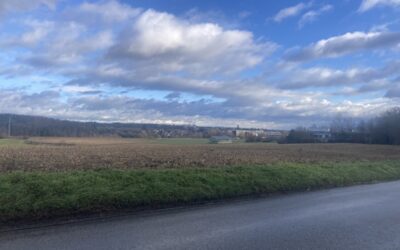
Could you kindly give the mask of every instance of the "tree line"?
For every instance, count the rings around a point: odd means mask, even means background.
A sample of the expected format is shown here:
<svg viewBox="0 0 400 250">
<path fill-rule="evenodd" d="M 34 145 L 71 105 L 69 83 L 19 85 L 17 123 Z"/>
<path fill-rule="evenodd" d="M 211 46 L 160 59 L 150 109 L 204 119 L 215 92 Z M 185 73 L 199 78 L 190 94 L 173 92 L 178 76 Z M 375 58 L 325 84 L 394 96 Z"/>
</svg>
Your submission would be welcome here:
<svg viewBox="0 0 400 250">
<path fill-rule="evenodd" d="M 400 145 L 400 106 L 389 110 L 374 118 L 367 120 L 356 121 L 356 120 L 352 118 L 336 117 L 331 123 L 329 128 L 325 133 L 314 129 L 299 128 L 291 130 L 286 139 L 286 143 L 307 143 L 324 142 L 339 143 L 343 142 L 348 143 L 384 144 L 395 145 Z M 323 138 L 324 134 L 327 137 Z"/>
<path fill-rule="evenodd" d="M 234 129 L 226 128 L 204 127 L 177 125 L 143 124 L 108 123 L 86 122 L 67 121 L 43 117 L 5 114 L 0 114 L 0 137 L 17 136 L 54 136 L 77 137 L 114 136 L 120 137 L 135 138 L 156 138 L 179 137 L 206 138 L 216 135 L 222 135 L 235 136 L 231 133 Z M 305 128 L 300 127 L 296 129 L 291 130 L 288 134 L 278 138 L 272 137 L 264 137 L 250 136 L 246 137 L 246 141 L 251 142 L 268 142 L 272 140 L 281 143 L 319 143 L 323 142 L 334 143 L 356 143 L 400 145 L 400 107 L 391 109 L 372 119 L 366 120 L 357 120 L 350 117 L 335 117 L 328 128 L 322 129 L 317 127 Z"/>
<path fill-rule="evenodd" d="M 231 135 L 231 130 L 227 128 L 219 128 L 203 127 L 184 125 L 143 124 L 133 123 L 111 123 L 89 122 L 83 122 L 62 120 L 44 117 L 23 115 L 7 114 L 0 114 L 0 137 L 20 137 L 41 136 L 76 137 L 105 137 L 142 138 L 165 138 L 172 137 L 177 138 L 181 137 L 202 138 L 208 138 L 215 135 Z"/>
</svg>

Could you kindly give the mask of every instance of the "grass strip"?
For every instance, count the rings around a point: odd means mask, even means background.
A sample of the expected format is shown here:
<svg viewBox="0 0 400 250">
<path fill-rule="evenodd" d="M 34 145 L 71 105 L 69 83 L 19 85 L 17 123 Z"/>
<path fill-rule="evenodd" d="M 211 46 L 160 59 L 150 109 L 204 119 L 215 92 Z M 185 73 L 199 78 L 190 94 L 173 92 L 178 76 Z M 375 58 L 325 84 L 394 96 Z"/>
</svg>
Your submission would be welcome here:
<svg viewBox="0 0 400 250">
<path fill-rule="evenodd" d="M 229 198 L 246 195 L 306 190 L 349 185 L 363 183 L 400 179 L 400 162 L 390 161 L 380 162 L 305 164 L 283 164 L 271 166 L 251 166 L 204 169 L 131 170 L 116 170 L 104 169 L 84 171 L 54 172 L 13 172 L 0 174 L 0 221 L 5 222 L 12 220 L 50 218 L 50 217 L 115 210 L 125 208 L 153 207 Z"/>
</svg>

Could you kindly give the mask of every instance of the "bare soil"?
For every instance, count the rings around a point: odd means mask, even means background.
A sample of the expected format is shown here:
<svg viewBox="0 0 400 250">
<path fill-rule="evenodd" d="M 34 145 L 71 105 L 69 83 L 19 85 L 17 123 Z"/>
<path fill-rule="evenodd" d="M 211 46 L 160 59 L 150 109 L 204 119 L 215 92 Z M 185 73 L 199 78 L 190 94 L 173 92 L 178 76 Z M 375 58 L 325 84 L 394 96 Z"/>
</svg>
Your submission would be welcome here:
<svg viewBox="0 0 400 250">
<path fill-rule="evenodd" d="M 27 171 L 36 170 L 61 170 L 107 168 L 131 169 L 138 168 L 171 168 L 212 167 L 246 165 L 261 165 L 292 162 L 297 163 L 348 162 L 394 160 L 400 160 L 400 146 L 345 144 L 250 144 L 246 143 L 218 145 L 208 144 L 191 144 L 183 145 L 177 144 L 159 143 L 155 140 L 135 139 L 101 138 L 34 138 L 27 140 L 28 144 L 8 145 L 0 145 L 0 171 L 5 172 L 17 170 Z"/>
</svg>

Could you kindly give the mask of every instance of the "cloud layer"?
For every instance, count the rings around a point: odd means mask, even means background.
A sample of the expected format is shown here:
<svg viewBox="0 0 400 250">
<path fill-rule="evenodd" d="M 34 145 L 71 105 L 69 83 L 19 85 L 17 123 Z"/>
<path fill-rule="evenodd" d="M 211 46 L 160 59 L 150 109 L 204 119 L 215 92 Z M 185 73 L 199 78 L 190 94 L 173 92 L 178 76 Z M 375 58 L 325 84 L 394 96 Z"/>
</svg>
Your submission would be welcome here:
<svg viewBox="0 0 400 250">
<path fill-rule="evenodd" d="M 327 122 L 338 114 L 362 117 L 376 114 L 399 103 L 400 93 L 400 62 L 396 59 L 400 50 L 400 31 L 390 29 L 347 31 L 329 36 L 322 36 L 315 40 L 299 43 L 297 47 L 287 46 L 247 28 L 238 26 L 233 28 L 210 18 L 199 18 L 198 11 L 188 11 L 183 16 L 158 10 L 141 8 L 117 1 L 86 2 L 61 5 L 52 0 L 0 2 L 0 15 L 5 23 L 0 28 L 0 112 L 43 115 L 61 118 L 84 120 L 186 124 L 225 126 L 244 126 L 278 128 L 289 128 L 297 125 Z M 336 11 L 333 5 L 319 5 L 314 2 L 305 2 L 283 8 L 274 15 L 272 24 L 281 27 L 286 19 L 297 16 L 293 29 L 301 34 L 305 25 L 315 24 L 322 15 Z M 367 9 L 377 6 L 376 1 L 364 1 Z M 20 13 L 21 17 L 13 18 L 10 13 Z M 239 20 L 252 18 L 253 14 L 248 16 Z"/>
<path fill-rule="evenodd" d="M 338 57 L 357 52 L 368 50 L 382 49 L 394 47 L 400 43 L 400 32 L 350 32 L 345 34 L 321 40 L 306 47 L 305 48 L 297 49 L 288 52 L 285 59 L 292 61 L 303 61 L 322 58 L 329 58 Z"/>
</svg>

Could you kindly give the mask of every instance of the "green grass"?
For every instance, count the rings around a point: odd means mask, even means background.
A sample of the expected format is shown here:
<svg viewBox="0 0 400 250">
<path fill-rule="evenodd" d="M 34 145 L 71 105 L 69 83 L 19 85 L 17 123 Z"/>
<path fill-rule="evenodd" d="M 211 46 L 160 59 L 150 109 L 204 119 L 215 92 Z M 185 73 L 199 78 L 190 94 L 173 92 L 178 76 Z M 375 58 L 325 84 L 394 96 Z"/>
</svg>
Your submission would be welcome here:
<svg viewBox="0 0 400 250">
<path fill-rule="evenodd" d="M 25 141 L 21 139 L 0 139 L 0 146 L 20 146 L 25 145 Z"/>
<path fill-rule="evenodd" d="M 221 199 L 248 195 L 307 190 L 389 180 L 400 179 L 400 162 L 391 162 L 332 163 L 307 165 L 299 164 L 285 164 L 274 166 L 233 167 L 206 169 L 135 170 L 107 170 L 103 169 L 86 171 L 54 172 L 14 172 L 0 174 L 0 221 L 27 219 L 35 219 L 76 214 L 115 210 L 123 208 L 157 207 Z"/>
</svg>

